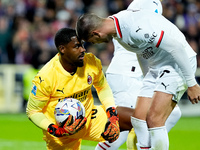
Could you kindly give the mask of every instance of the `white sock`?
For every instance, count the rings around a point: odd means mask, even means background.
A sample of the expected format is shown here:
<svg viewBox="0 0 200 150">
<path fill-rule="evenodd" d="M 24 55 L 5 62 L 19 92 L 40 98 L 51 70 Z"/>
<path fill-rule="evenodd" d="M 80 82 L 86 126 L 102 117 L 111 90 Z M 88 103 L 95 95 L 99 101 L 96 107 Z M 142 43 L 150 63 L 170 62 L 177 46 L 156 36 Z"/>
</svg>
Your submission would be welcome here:
<svg viewBox="0 0 200 150">
<path fill-rule="evenodd" d="M 150 137 L 146 121 L 142 120 L 132 117 L 131 118 L 131 122 L 135 132 L 137 136 L 137 142 L 138 140 L 137 146 L 144 147 L 150 147 Z"/>
<path fill-rule="evenodd" d="M 95 148 L 95 150 L 117 150 L 122 144 L 126 142 L 129 131 L 122 131 L 124 132 L 120 132 L 119 138 L 115 141 L 113 143 L 109 143 L 108 141 L 103 142 L 99 142 Z"/>
<path fill-rule="evenodd" d="M 161 127 L 149 128 L 150 135 L 151 141 L 151 146 L 152 148 L 150 149 L 157 150 L 168 150 L 169 148 L 169 144 L 168 133 L 165 126 L 163 126 Z"/>
<path fill-rule="evenodd" d="M 177 123 L 181 116 L 181 111 L 179 107 L 177 106 L 176 106 L 171 113 L 167 119 L 165 123 L 166 128 L 168 132 L 170 131 L 172 127 L 174 127 L 176 123 Z"/>
</svg>

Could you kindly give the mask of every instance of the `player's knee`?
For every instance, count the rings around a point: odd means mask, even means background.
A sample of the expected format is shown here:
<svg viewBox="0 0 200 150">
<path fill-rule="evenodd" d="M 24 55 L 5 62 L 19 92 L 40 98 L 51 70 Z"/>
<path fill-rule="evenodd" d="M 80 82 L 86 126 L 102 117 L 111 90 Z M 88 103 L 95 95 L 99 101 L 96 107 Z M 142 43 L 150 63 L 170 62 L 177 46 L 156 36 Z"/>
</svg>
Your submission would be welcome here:
<svg viewBox="0 0 200 150">
<path fill-rule="evenodd" d="M 162 126 L 165 124 L 165 120 L 163 116 L 159 114 L 157 114 L 153 112 L 149 113 L 147 115 L 146 121 L 149 128 L 157 127 Z"/>
</svg>

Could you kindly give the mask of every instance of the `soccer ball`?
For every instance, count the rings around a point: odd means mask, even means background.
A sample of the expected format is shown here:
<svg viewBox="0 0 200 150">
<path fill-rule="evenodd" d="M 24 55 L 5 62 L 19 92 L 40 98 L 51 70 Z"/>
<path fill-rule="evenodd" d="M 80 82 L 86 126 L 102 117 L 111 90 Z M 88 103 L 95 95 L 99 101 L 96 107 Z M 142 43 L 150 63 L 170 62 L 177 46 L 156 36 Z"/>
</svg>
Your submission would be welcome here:
<svg viewBox="0 0 200 150">
<path fill-rule="evenodd" d="M 73 121 L 81 115 L 84 117 L 85 115 L 85 109 L 83 105 L 79 100 L 72 98 L 66 98 L 64 99 L 59 101 L 55 108 L 54 113 L 55 119 L 58 126 L 61 126 L 64 120 L 65 121 L 71 113 L 72 116 L 73 114 Z"/>
</svg>

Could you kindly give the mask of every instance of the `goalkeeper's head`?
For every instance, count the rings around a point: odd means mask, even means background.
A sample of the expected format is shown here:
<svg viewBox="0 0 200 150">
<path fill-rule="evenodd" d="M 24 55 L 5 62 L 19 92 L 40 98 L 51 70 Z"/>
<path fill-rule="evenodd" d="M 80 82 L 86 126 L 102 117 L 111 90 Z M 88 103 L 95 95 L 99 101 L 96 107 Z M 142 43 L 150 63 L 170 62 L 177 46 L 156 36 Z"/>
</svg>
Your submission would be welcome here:
<svg viewBox="0 0 200 150">
<path fill-rule="evenodd" d="M 72 68 L 81 67 L 83 66 L 83 62 L 85 51 L 85 50 L 82 43 L 78 38 L 74 29 L 67 28 L 63 28 L 59 30 L 58 30 L 55 36 L 55 37 L 54 41 L 57 49 L 60 54 L 59 57 L 60 61 L 62 65 L 65 69 L 68 68 Z"/>
</svg>

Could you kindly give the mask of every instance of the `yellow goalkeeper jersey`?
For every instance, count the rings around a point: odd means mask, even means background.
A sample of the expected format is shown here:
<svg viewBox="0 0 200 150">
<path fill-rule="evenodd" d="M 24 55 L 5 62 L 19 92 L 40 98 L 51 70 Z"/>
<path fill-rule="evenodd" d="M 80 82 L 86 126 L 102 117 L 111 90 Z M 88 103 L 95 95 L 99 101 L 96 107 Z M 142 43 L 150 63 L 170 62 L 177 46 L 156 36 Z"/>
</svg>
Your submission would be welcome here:
<svg viewBox="0 0 200 150">
<path fill-rule="evenodd" d="M 102 68 L 101 61 L 92 54 L 90 53 L 86 53 L 84 59 L 84 67 L 78 67 L 76 72 L 73 76 L 65 70 L 62 66 L 59 60 L 59 53 L 47 63 L 38 73 L 35 77 L 32 82 L 33 84 L 31 92 L 29 98 L 27 109 L 27 114 L 29 117 L 36 125 L 45 130 L 47 130 L 48 125 L 51 123 L 55 123 L 54 113 L 54 109 L 57 104 L 59 99 L 64 99 L 62 98 L 70 97 L 75 98 L 81 101 L 85 108 L 85 117 L 87 118 L 87 122 L 86 126 L 90 122 L 92 111 L 94 104 L 91 88 L 94 86 L 98 94 L 99 98 L 105 109 L 110 106 L 115 106 L 113 96 L 110 88 L 105 78 Z M 35 116 L 40 113 L 40 116 Z"/>
</svg>

